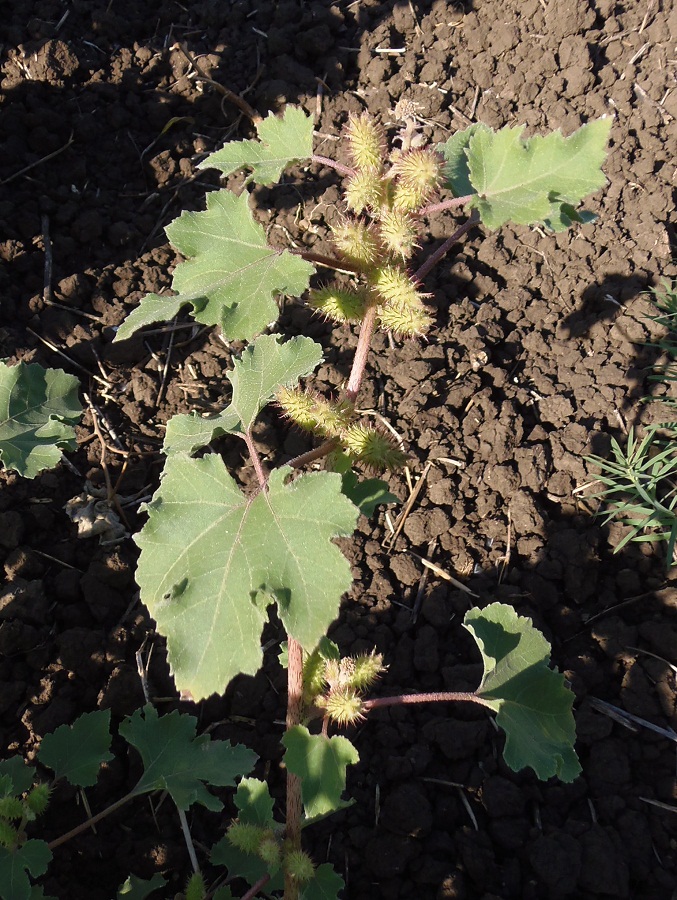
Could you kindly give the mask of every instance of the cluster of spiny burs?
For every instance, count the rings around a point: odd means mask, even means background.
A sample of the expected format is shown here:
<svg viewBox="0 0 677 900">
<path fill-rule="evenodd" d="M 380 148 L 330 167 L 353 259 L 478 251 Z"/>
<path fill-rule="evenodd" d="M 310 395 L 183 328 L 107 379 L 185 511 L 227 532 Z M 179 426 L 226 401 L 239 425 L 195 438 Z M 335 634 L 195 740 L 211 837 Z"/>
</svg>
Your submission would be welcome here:
<svg viewBox="0 0 677 900">
<path fill-rule="evenodd" d="M 44 812 L 49 802 L 50 788 L 45 782 L 35 785 L 21 797 L 13 796 L 5 796 L 0 799 L 0 847 L 14 853 L 26 840 L 25 827 L 27 823 L 33 821 Z"/>
<path fill-rule="evenodd" d="M 367 113 L 350 118 L 347 128 L 347 143 L 353 167 L 345 188 L 345 214 L 340 224 L 333 228 L 332 237 L 340 258 L 357 274 L 355 284 L 347 288 L 328 286 L 310 292 L 309 305 L 336 323 L 361 323 L 370 309 L 374 309 L 377 326 L 400 337 L 411 338 L 424 334 L 433 321 L 424 304 L 425 295 L 408 270 L 407 264 L 416 249 L 419 215 L 437 188 L 441 177 L 442 157 L 432 148 L 396 149 L 389 153 L 384 132 Z M 281 390 L 277 398 L 286 415 L 299 427 L 336 442 L 351 458 L 377 470 L 393 469 L 403 465 L 405 457 L 386 433 L 357 422 L 352 398 L 331 402 L 297 388 Z"/>
<path fill-rule="evenodd" d="M 333 647 L 329 657 L 319 647 L 305 657 L 303 671 L 303 693 L 304 721 L 322 716 L 325 726 L 330 722 L 338 726 L 354 724 L 364 718 L 363 696 L 375 682 L 384 670 L 382 655 L 374 653 L 340 659 L 337 648 Z M 294 846 L 285 839 L 282 825 L 267 827 L 237 820 L 230 825 L 227 834 L 229 841 L 241 851 L 258 856 L 272 872 L 281 869 L 302 884 L 310 880 L 316 868 L 308 854 Z"/>
</svg>

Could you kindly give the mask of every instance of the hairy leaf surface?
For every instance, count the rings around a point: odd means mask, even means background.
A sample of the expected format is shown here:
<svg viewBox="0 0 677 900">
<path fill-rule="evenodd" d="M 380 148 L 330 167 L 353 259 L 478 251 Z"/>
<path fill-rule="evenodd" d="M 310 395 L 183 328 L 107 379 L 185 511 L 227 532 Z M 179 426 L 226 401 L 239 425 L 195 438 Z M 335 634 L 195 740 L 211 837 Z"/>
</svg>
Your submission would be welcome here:
<svg viewBox="0 0 677 900">
<path fill-rule="evenodd" d="M 308 286 L 314 266 L 288 251 L 279 251 L 268 246 L 264 229 L 254 221 L 249 205 L 249 196 L 246 192 L 238 197 L 226 189 L 207 194 L 207 210 L 199 212 L 184 212 L 166 228 L 166 233 L 170 241 L 185 258 L 175 269 L 172 286 L 177 295 L 165 299 L 154 295 L 147 296 L 118 329 L 115 340 L 123 340 L 145 325 L 171 318 L 185 305 L 191 304 L 195 320 L 208 326 L 219 325 L 225 337 L 231 340 L 250 340 L 278 318 L 279 311 L 274 298 L 280 294 L 300 295 Z"/>
<path fill-rule="evenodd" d="M 83 714 L 71 725 L 62 725 L 53 732 L 44 736 L 38 755 L 40 762 L 54 770 L 57 778 L 63 777 L 72 784 L 81 787 L 91 786 L 96 783 L 100 767 L 103 762 L 113 760 L 113 755 L 110 751 L 111 740 L 110 727 L 111 710 L 98 710 Z"/>
<path fill-rule="evenodd" d="M 175 711 L 160 718 L 155 708 L 148 704 L 120 723 L 120 734 L 140 752 L 145 771 L 133 791 L 136 795 L 159 789 L 167 790 L 179 809 L 186 810 L 196 802 L 215 812 L 223 808 L 223 803 L 206 789 L 205 783 L 217 786 L 233 786 L 236 778 L 251 771 L 256 760 L 254 752 L 243 746 L 212 739 L 207 735 L 196 736 L 197 718 Z"/>
<path fill-rule="evenodd" d="M 311 652 L 337 614 L 340 599 L 351 583 L 350 565 L 330 539 L 353 532 L 358 510 L 341 492 L 341 476 L 317 471 L 285 484 L 292 471 L 286 467 L 272 471 L 268 491 L 249 498 L 243 494 L 216 454 L 197 460 L 178 453 L 168 459 L 161 486 L 149 506 L 150 519 L 136 540 L 142 550 L 137 575 L 141 596 L 168 642 L 168 657 L 179 689 L 188 689 L 196 700 L 221 691 L 239 672 L 254 674 L 261 665 L 260 633 L 266 620 L 266 607 L 274 599 L 286 631 Z"/>
<path fill-rule="evenodd" d="M 44 369 L 41 365 L 20 363 L 13 367 L 0 362 L 0 458 L 5 468 L 14 470 L 24 477 L 33 478 L 40 472 L 59 464 L 62 449 L 75 449 L 75 434 L 72 427 L 80 418 L 82 408 L 77 395 L 80 382 L 60 369 Z"/>
<path fill-rule="evenodd" d="M 512 607 L 497 602 L 483 609 L 472 609 L 465 616 L 464 625 L 473 635 L 481 651 L 484 667 L 482 682 L 476 693 L 491 708 L 497 712 L 496 722 L 506 733 L 504 756 L 507 764 L 516 772 L 530 765 L 540 779 L 545 780 L 555 775 L 565 782 L 572 782 L 582 770 L 574 751 L 575 725 L 572 710 L 574 694 L 565 687 L 563 675 L 549 667 L 551 647 L 529 618 L 519 616 Z"/>
<path fill-rule="evenodd" d="M 330 737 L 320 734 L 311 734 L 305 726 L 296 726 L 283 734 L 282 742 L 286 749 L 284 760 L 286 767 L 301 778 L 303 803 L 307 817 L 323 816 L 344 806 L 345 802 L 341 800 L 341 795 L 345 789 L 347 765 L 358 763 L 359 757 L 356 749 L 349 740 L 341 736 Z"/>
<path fill-rule="evenodd" d="M 259 141 L 249 140 L 227 142 L 223 148 L 207 157 L 197 168 L 217 168 L 226 176 L 242 168 L 252 169 L 247 181 L 254 181 L 267 186 L 278 182 L 284 168 L 293 162 L 311 157 L 313 152 L 313 120 L 299 107 L 288 106 L 281 118 L 271 113 L 257 126 Z"/>
<path fill-rule="evenodd" d="M 442 147 L 447 163 L 448 185 L 457 195 L 477 193 L 468 206 L 477 208 L 483 223 L 492 230 L 510 221 L 519 224 L 543 223 L 556 230 L 561 230 L 575 221 L 585 221 L 587 217 L 576 213 L 575 208 L 586 196 L 604 186 L 606 179 L 601 169 L 606 156 L 606 146 L 612 121 L 610 117 L 590 122 L 566 138 L 558 130 L 545 136 L 535 136 L 525 140 L 522 136 L 524 127 L 506 127 L 495 132 L 487 126 L 479 125 L 449 139 Z"/>
</svg>

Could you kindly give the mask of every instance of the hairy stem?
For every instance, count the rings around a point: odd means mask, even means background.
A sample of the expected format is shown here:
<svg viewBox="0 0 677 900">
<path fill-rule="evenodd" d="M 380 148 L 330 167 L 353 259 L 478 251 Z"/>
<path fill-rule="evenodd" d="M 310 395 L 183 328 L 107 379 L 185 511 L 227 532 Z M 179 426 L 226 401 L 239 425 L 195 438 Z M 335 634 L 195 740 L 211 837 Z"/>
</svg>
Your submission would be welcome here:
<svg viewBox="0 0 677 900">
<path fill-rule="evenodd" d="M 434 213 L 450 209 L 454 209 L 464 206 L 476 195 L 473 194 L 454 198 L 429 205 L 420 210 L 418 214 L 421 216 L 427 216 Z"/>
<path fill-rule="evenodd" d="M 299 468 L 326 456 L 337 446 L 337 442 L 334 438 L 324 442 L 317 447 L 309 451 L 294 458 L 285 464 L 293 468 Z"/>
<path fill-rule="evenodd" d="M 295 250 L 291 249 L 289 252 L 300 257 L 305 260 L 323 267 L 338 271 L 356 274 L 362 273 L 360 267 L 347 261 L 305 250 Z"/>
<path fill-rule="evenodd" d="M 288 679 L 286 727 L 287 731 L 300 724 L 303 708 L 303 651 L 299 642 L 288 635 L 288 664 L 287 675 Z M 292 852 L 301 849 L 302 794 L 301 789 L 301 778 L 287 770 L 285 844 L 287 849 Z M 285 873 L 285 885 L 284 900 L 298 900 L 298 881 Z"/>
<path fill-rule="evenodd" d="M 320 155 L 313 154 L 311 161 L 321 165 L 324 165 L 334 169 L 342 175 L 350 176 L 355 175 L 355 170 L 336 161 Z"/>
<path fill-rule="evenodd" d="M 368 712 L 372 709 L 396 705 L 403 705 L 433 702 L 452 702 L 459 701 L 476 703 L 491 708 L 489 703 L 472 692 L 437 692 L 435 693 L 406 694 L 380 698 L 364 701 L 362 707 L 364 712 Z"/>
<path fill-rule="evenodd" d="M 261 490 L 266 492 L 267 486 L 267 477 L 263 468 L 262 463 L 250 431 L 246 430 L 243 436 L 256 473 L 257 479 Z"/>
<path fill-rule="evenodd" d="M 430 255 L 414 274 L 414 279 L 421 282 L 434 267 L 446 254 L 456 242 L 476 224 L 479 222 L 479 216 L 474 209 L 471 215 L 466 222 L 457 229 L 434 253 Z"/>
<path fill-rule="evenodd" d="M 377 313 L 377 305 L 372 305 L 367 310 L 363 318 L 354 359 L 346 390 L 346 396 L 351 402 L 355 402 L 364 375 L 368 354 L 375 328 Z"/>
<path fill-rule="evenodd" d="M 134 790 L 127 794 L 94 816 L 88 819 L 66 833 L 55 839 L 48 844 L 49 849 L 51 850 L 70 840 L 74 837 L 92 827 L 107 816 L 115 811 L 137 795 Z"/>
<path fill-rule="evenodd" d="M 266 873 L 242 896 L 242 900 L 254 900 L 259 892 L 271 879 L 270 874 Z"/>
</svg>

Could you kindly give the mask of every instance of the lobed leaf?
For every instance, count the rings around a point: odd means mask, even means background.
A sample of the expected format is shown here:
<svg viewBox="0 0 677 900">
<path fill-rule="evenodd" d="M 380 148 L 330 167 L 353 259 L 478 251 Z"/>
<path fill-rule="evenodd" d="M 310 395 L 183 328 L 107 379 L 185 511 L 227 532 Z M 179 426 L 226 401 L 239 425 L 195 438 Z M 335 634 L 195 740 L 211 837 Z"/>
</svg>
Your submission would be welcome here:
<svg viewBox="0 0 677 900">
<path fill-rule="evenodd" d="M 232 786 L 237 778 L 251 770 L 256 760 L 255 754 L 246 747 L 212 739 L 207 735 L 196 735 L 197 718 L 175 711 L 160 718 L 152 705 L 148 704 L 120 723 L 120 734 L 140 753 L 145 770 L 133 791 L 137 795 L 156 790 L 167 790 L 179 809 L 186 810 L 194 803 L 199 803 L 212 811 L 223 809 L 223 803 L 206 790 L 205 783 L 216 786 Z"/>
<path fill-rule="evenodd" d="M 274 802 L 266 782 L 253 778 L 242 778 L 234 797 L 235 804 L 239 811 L 238 819 L 242 822 L 267 828 L 272 828 L 274 824 L 273 811 Z"/>
<path fill-rule="evenodd" d="M 299 900 L 339 900 L 339 894 L 345 886 L 343 879 L 336 873 L 330 864 L 325 863 L 317 866 L 313 878 L 299 889 Z"/>
<path fill-rule="evenodd" d="M 36 771 L 34 767 L 27 765 L 21 756 L 16 755 L 0 762 L 0 797 L 18 796 L 29 790 L 33 784 Z"/>
<path fill-rule="evenodd" d="M 75 433 L 72 426 L 79 420 L 82 410 L 77 394 L 79 386 L 78 380 L 60 369 L 44 369 L 41 365 L 20 363 L 13 367 L 0 362 L 0 458 L 5 468 L 14 470 L 24 477 L 33 478 L 41 471 L 59 464 L 62 449 L 75 449 Z"/>
<path fill-rule="evenodd" d="M 301 778 L 302 794 L 306 817 L 323 816 L 347 805 L 340 799 L 346 784 L 346 769 L 348 765 L 357 763 L 360 759 L 357 751 L 349 740 L 341 736 L 328 736 L 321 734 L 311 734 L 307 728 L 299 725 L 287 730 L 281 740 L 286 749 L 284 759 L 285 767 Z"/>
<path fill-rule="evenodd" d="M 512 607 L 497 602 L 482 609 L 472 609 L 465 616 L 464 625 L 477 641 L 484 663 L 484 674 L 476 695 L 497 714 L 496 721 L 506 734 L 504 757 L 507 764 L 516 772 L 530 765 L 540 779 L 545 780 L 555 775 L 565 782 L 571 782 L 580 774 L 581 768 L 574 750 L 575 726 L 572 710 L 574 695 L 564 684 L 564 676 L 550 668 L 550 645 L 527 617 L 518 616 Z"/>
<path fill-rule="evenodd" d="M 274 600 L 285 629 L 309 651 L 313 649 L 337 614 L 340 598 L 351 584 L 350 565 L 330 539 L 352 533 L 357 516 L 356 507 L 341 494 L 341 476 L 319 471 L 286 483 L 292 471 L 287 467 L 272 471 L 267 490 L 249 498 L 242 493 L 218 456 L 210 455 L 198 460 L 177 453 L 168 459 L 161 485 L 148 508 L 151 517 L 136 540 L 141 550 L 137 576 L 141 596 L 168 642 L 168 655 L 178 688 L 190 690 L 196 700 L 221 691 L 238 672 L 254 674 L 261 665 L 260 633 L 266 620 L 266 606 Z"/>
<path fill-rule="evenodd" d="M 213 865 L 220 865 L 226 867 L 231 878 L 238 877 L 242 878 L 252 885 L 256 883 L 263 876 L 268 873 L 268 869 L 262 858 L 238 849 L 224 836 L 211 848 L 210 861 Z M 266 891 L 271 892 L 283 889 L 284 885 L 284 876 L 280 870 L 272 875 L 271 879 L 266 885 Z"/>
<path fill-rule="evenodd" d="M 207 157 L 197 168 L 217 168 L 226 176 L 243 168 L 252 169 L 245 182 L 253 181 L 265 185 L 271 185 L 279 181 L 283 169 L 293 162 L 310 158 L 313 152 L 313 121 L 300 107 L 288 106 L 280 119 L 271 112 L 257 127 L 259 141 L 249 140 L 227 142 L 224 147 Z"/>
<path fill-rule="evenodd" d="M 45 841 L 32 839 L 27 841 L 12 853 L 0 845 L 0 896 L 5 900 L 28 900 L 32 895 L 33 889 L 28 876 L 38 877 L 44 874 L 53 855 Z"/>
<path fill-rule="evenodd" d="M 225 434 L 239 432 L 239 419 L 236 412 L 229 407 L 218 415 L 205 417 L 196 412 L 175 415 L 168 421 L 162 450 L 165 454 L 184 453 L 191 455 L 217 438 Z"/>
<path fill-rule="evenodd" d="M 50 734 L 44 736 L 38 755 L 40 762 L 54 770 L 56 778 L 64 778 L 72 784 L 81 787 L 91 786 L 96 783 L 100 767 L 103 762 L 112 760 L 114 755 L 110 752 L 111 736 L 109 729 L 111 715 L 109 710 L 98 710 L 83 714 L 71 725 L 63 725 Z"/>
<path fill-rule="evenodd" d="M 558 130 L 547 135 L 522 139 L 523 126 L 503 128 L 496 132 L 484 125 L 475 125 L 466 131 L 451 137 L 441 148 L 445 156 L 448 187 L 457 195 L 476 194 L 469 205 L 477 209 L 484 224 L 493 230 L 510 221 L 519 224 L 543 223 L 556 230 L 568 227 L 573 221 L 589 221 L 589 214 L 576 212 L 575 208 L 584 197 L 602 187 L 607 182 L 601 168 L 606 156 L 606 146 L 612 122 L 611 117 L 604 117 L 585 125 L 566 138 Z"/>
<path fill-rule="evenodd" d="M 314 266 L 286 250 L 280 251 L 268 246 L 264 229 L 254 221 L 249 205 L 249 196 L 246 192 L 239 197 L 226 190 L 212 192 L 207 197 L 207 210 L 199 212 L 184 212 L 166 228 L 166 233 L 170 241 L 185 258 L 174 271 L 172 287 L 178 296 L 162 298 L 152 294 L 146 297 L 118 328 L 115 341 L 126 339 L 142 326 L 172 318 L 184 305 L 192 305 L 194 320 L 209 326 L 219 325 L 228 340 L 250 340 L 277 319 L 279 312 L 274 297 L 280 294 L 300 295 L 307 289 Z"/>
</svg>

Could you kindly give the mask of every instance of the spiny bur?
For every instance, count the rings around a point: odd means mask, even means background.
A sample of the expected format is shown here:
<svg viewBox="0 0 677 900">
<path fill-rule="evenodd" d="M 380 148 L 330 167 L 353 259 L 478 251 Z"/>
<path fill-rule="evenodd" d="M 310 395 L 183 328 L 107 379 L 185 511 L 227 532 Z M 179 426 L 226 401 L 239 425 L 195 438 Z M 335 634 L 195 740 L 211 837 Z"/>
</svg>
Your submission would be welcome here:
<svg viewBox="0 0 677 900">
<path fill-rule="evenodd" d="M 380 237 L 388 251 L 405 259 L 409 258 L 417 246 L 417 235 L 415 221 L 412 216 L 402 209 L 385 209 L 379 217 L 378 228 Z"/>
<path fill-rule="evenodd" d="M 433 322 L 432 318 L 422 306 L 414 306 L 395 301 L 391 301 L 379 307 L 379 315 L 380 327 L 384 330 L 393 332 L 397 336 L 403 338 L 411 338 L 424 335 L 429 329 Z"/>
<path fill-rule="evenodd" d="M 25 801 L 27 807 L 34 816 L 39 816 L 45 811 L 48 805 L 51 792 L 50 786 L 46 783 L 41 783 L 35 785 L 26 796 Z"/>
<path fill-rule="evenodd" d="M 343 289 L 332 286 L 311 291 L 308 300 L 308 304 L 331 320 L 339 323 L 360 322 L 364 317 L 368 304 L 368 299 L 364 292 L 351 289 Z"/>
<path fill-rule="evenodd" d="M 257 849 L 257 855 L 266 865 L 270 871 L 274 871 L 280 866 L 281 860 L 281 846 L 271 831 L 267 836 L 262 839 Z"/>
<path fill-rule="evenodd" d="M 186 886 L 185 895 L 185 900 L 203 900 L 206 896 L 206 888 L 203 876 L 200 872 L 194 872 L 191 876 Z"/>
<path fill-rule="evenodd" d="M 370 227 L 365 222 L 358 220 L 346 220 L 332 230 L 332 239 L 341 253 L 346 259 L 362 267 L 367 267 L 374 263 L 380 254 L 381 250 L 378 241 Z"/>
<path fill-rule="evenodd" d="M 233 822 L 229 827 L 227 831 L 228 840 L 237 848 L 242 851 L 247 853 L 256 854 L 261 843 L 268 833 L 268 829 L 248 823 Z"/>
<path fill-rule="evenodd" d="M 310 881 L 313 877 L 315 872 L 315 867 L 309 855 L 301 850 L 291 850 L 284 854 L 283 865 L 285 872 L 297 881 L 303 883 Z"/>
<path fill-rule="evenodd" d="M 385 136 L 382 130 L 367 113 L 363 112 L 360 116 L 350 115 L 346 130 L 350 155 L 355 166 L 359 169 L 365 169 L 380 170 L 382 166 L 386 148 Z"/>
<path fill-rule="evenodd" d="M 396 179 L 393 202 L 395 207 L 409 211 L 416 211 L 428 200 L 439 184 L 441 173 L 441 159 L 435 151 L 424 148 L 417 148 L 398 155 L 393 167 L 392 174 L 396 174 Z"/>
<path fill-rule="evenodd" d="M 390 438 L 381 432 L 363 425 L 355 424 L 346 429 L 341 438 L 344 447 L 350 455 L 375 471 L 391 470 L 400 468 L 406 463 L 406 456 L 391 442 Z"/>
<path fill-rule="evenodd" d="M 19 843 L 19 837 L 17 831 L 9 822 L 4 819 L 0 818 L 0 846 L 6 850 L 13 851 Z"/>
<path fill-rule="evenodd" d="M 345 191 L 345 199 L 347 207 L 358 215 L 366 210 L 372 212 L 380 208 L 384 200 L 384 187 L 383 182 L 379 175 L 371 170 L 358 170 L 355 174 L 349 177 Z"/>
<path fill-rule="evenodd" d="M 276 397 L 278 403 L 282 408 L 286 416 L 301 428 L 332 438 L 338 438 L 349 425 L 354 413 L 354 407 L 347 401 L 333 403 L 322 398 L 313 396 L 299 388 L 291 388 L 281 387 L 278 391 Z"/>
<path fill-rule="evenodd" d="M 385 670 L 383 663 L 383 656 L 374 652 L 373 653 L 360 655 L 353 659 L 353 665 L 349 684 L 358 691 L 364 691 L 371 687 Z"/>
<path fill-rule="evenodd" d="M 364 718 L 363 703 L 361 696 L 355 688 L 348 686 L 342 686 L 329 691 L 317 704 L 324 708 L 325 714 L 330 720 L 339 726 L 345 726 L 354 724 Z"/>
</svg>

